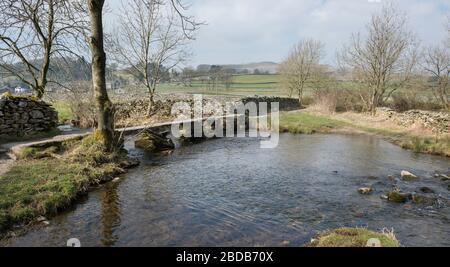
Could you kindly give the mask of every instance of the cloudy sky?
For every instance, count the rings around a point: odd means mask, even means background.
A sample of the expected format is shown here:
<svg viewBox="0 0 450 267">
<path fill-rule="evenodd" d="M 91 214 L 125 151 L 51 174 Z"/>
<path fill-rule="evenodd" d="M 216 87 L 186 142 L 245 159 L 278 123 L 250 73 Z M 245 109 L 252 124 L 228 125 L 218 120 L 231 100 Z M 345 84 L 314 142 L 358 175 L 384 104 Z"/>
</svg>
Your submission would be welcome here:
<svg viewBox="0 0 450 267">
<path fill-rule="evenodd" d="M 195 66 L 199 64 L 221 64 L 244 63 L 263 61 L 271 61 L 280 62 L 295 43 L 302 38 L 314 38 L 323 41 L 326 45 L 326 52 L 325 63 L 334 64 L 336 51 L 348 40 L 352 32 L 364 30 L 364 26 L 369 20 L 372 13 L 377 12 L 386 0 L 183 0 L 190 5 L 189 14 L 194 15 L 198 20 L 208 23 L 199 30 L 196 40 L 192 44 L 193 55 L 189 65 Z M 411 29 L 415 31 L 424 45 L 439 42 L 444 39 L 445 33 L 444 25 L 447 17 L 450 13 L 450 0 L 390 0 L 408 15 Z M 109 0 L 114 13 L 117 11 L 118 2 L 127 0 Z"/>
</svg>

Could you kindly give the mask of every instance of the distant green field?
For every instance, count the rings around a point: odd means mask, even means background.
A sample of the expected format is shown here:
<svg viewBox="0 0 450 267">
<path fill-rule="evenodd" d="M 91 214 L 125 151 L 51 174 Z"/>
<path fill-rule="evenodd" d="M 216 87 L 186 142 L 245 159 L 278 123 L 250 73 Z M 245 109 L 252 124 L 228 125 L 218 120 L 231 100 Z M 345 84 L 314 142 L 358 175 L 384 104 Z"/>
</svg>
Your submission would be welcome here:
<svg viewBox="0 0 450 267">
<path fill-rule="evenodd" d="M 206 83 L 196 82 L 191 83 L 189 87 L 182 84 L 178 84 L 174 83 L 170 84 L 160 84 L 158 90 L 161 93 L 193 93 L 215 95 L 243 96 L 252 95 L 266 95 L 283 96 L 287 95 L 283 90 L 279 82 L 279 75 L 235 75 L 229 88 L 226 88 L 224 84 L 218 84 L 215 88 L 211 88 L 211 86 Z"/>
<path fill-rule="evenodd" d="M 158 93 L 177 93 L 200 94 L 209 95 L 242 96 L 252 96 L 256 95 L 265 96 L 288 96 L 288 91 L 282 87 L 280 75 L 234 75 L 229 88 L 226 88 L 224 84 L 217 84 L 215 88 L 211 88 L 211 85 L 197 81 L 198 82 L 192 82 L 189 86 L 179 83 L 160 84 L 157 89 Z M 331 83 L 329 89 L 346 90 L 357 90 L 363 85 L 350 81 Z M 304 90 L 304 96 L 308 97 L 312 95 L 314 88 L 307 84 Z M 423 91 L 418 93 L 425 98 L 430 96 L 430 92 L 426 91 Z M 404 88 L 398 92 L 408 92 L 410 88 Z M 293 97 L 296 97 L 295 92 Z"/>
<path fill-rule="evenodd" d="M 236 83 L 256 84 L 261 84 L 259 83 L 265 84 L 269 83 L 278 84 L 280 80 L 280 76 L 278 75 L 239 75 L 233 77 L 233 82 Z"/>
</svg>

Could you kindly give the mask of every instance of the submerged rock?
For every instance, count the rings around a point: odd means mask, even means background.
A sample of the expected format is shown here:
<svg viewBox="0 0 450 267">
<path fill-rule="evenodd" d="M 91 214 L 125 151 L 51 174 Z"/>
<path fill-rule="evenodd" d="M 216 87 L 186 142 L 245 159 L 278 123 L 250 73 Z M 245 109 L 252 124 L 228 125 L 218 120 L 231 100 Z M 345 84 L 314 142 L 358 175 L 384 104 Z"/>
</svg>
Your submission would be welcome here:
<svg viewBox="0 0 450 267">
<path fill-rule="evenodd" d="M 409 199 L 411 198 L 411 194 L 401 193 L 398 191 L 392 191 L 387 194 L 388 201 L 394 202 L 397 203 L 404 203 Z"/>
<path fill-rule="evenodd" d="M 446 175 L 442 174 L 440 174 L 439 177 L 440 177 L 442 181 L 450 181 L 450 177 Z"/>
<path fill-rule="evenodd" d="M 422 187 L 418 190 L 420 190 L 420 192 L 428 194 L 433 193 L 434 193 L 434 190 L 428 187 Z"/>
<path fill-rule="evenodd" d="M 363 187 L 365 188 L 359 188 L 358 191 L 360 194 L 367 195 L 373 192 L 373 189 L 368 187 Z"/>
<path fill-rule="evenodd" d="M 410 172 L 406 171 L 402 171 L 401 174 L 402 179 L 406 181 L 411 181 L 419 179 L 417 178 L 419 177 L 415 175 Z"/>
<path fill-rule="evenodd" d="M 437 198 L 433 197 L 429 197 L 421 195 L 413 195 L 412 198 L 412 200 L 414 204 L 418 204 L 428 206 L 432 206 L 437 202 Z"/>
</svg>

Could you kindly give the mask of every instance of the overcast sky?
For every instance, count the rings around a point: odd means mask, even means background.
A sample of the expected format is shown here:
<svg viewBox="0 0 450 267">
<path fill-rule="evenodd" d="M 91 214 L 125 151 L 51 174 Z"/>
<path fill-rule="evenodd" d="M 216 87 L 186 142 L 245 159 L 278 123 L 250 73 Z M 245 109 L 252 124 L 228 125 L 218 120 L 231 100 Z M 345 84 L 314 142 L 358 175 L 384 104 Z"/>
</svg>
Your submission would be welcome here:
<svg viewBox="0 0 450 267">
<path fill-rule="evenodd" d="M 207 23 L 198 31 L 196 40 L 192 44 L 193 55 L 188 65 L 246 63 L 264 61 L 280 62 L 286 55 L 289 49 L 299 40 L 303 38 L 314 38 L 323 41 L 326 45 L 326 52 L 325 63 L 334 64 L 336 50 L 349 40 L 352 32 L 364 30 L 364 26 L 369 20 L 372 13 L 379 10 L 385 0 L 183 0 L 190 5 L 189 14 L 194 15 L 198 21 L 203 21 Z M 447 17 L 450 13 L 450 0 L 390 0 L 408 15 L 411 29 L 415 31 L 424 45 L 440 42 L 445 36 L 444 25 Z M 122 0 L 109 0 L 113 12 L 117 12 L 117 7 Z M 111 21 L 113 15 L 109 14 L 107 20 Z"/>
</svg>

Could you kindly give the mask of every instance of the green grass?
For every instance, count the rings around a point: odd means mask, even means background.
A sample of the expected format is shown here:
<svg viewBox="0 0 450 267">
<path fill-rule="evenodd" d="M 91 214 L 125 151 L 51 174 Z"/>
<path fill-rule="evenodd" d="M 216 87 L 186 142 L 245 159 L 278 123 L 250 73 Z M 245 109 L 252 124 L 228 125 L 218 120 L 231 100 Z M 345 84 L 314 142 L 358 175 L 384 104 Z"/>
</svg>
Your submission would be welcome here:
<svg viewBox="0 0 450 267">
<path fill-rule="evenodd" d="M 67 102 L 61 101 L 55 101 L 52 105 L 58 113 L 58 118 L 60 123 L 64 123 L 73 119 L 73 114 Z"/>
<path fill-rule="evenodd" d="M 380 241 L 382 247 L 399 247 L 400 243 L 396 240 L 393 234 L 387 233 L 379 233 L 362 228 L 341 228 L 339 229 L 331 230 L 321 233 L 317 236 L 308 244 L 305 246 L 312 247 L 366 247 L 369 239 L 375 238 Z"/>
<path fill-rule="evenodd" d="M 406 149 L 409 149 L 418 152 L 437 155 L 442 155 L 450 157 L 450 136 L 434 137 L 429 137 L 411 136 L 410 138 L 404 139 L 399 142 L 399 145 Z"/>
<path fill-rule="evenodd" d="M 233 77 L 230 88 L 226 88 L 224 84 L 218 84 L 215 89 L 209 88 L 209 84 L 193 81 L 189 87 L 182 84 L 171 83 L 169 84 L 160 84 L 156 90 L 160 93 L 182 93 L 197 94 L 214 95 L 237 96 L 259 95 L 268 96 L 287 96 L 286 92 L 281 87 L 279 75 L 237 75 Z"/>
<path fill-rule="evenodd" d="M 324 116 L 315 115 L 304 112 L 282 112 L 280 115 L 280 132 L 288 132 L 296 134 L 302 134 L 325 133 L 332 131 L 330 130 L 336 129 L 342 127 L 346 125 L 346 123 Z"/>
<path fill-rule="evenodd" d="M 237 75 L 233 77 L 233 83 L 255 84 L 258 83 L 269 83 L 276 84 L 280 83 L 280 76 L 278 75 Z"/>
<path fill-rule="evenodd" d="M 126 160 L 126 155 L 122 153 L 104 153 L 96 144 L 94 146 L 90 136 L 80 141 L 61 146 L 57 149 L 53 146 L 41 149 L 33 148 L 23 152 L 27 156 L 20 160 L 5 174 L 0 177 L 0 232 L 6 230 L 14 224 L 30 222 L 39 215 L 51 215 L 71 204 L 79 195 L 87 191 L 90 185 L 111 179 L 116 175 L 124 172 L 121 161 Z"/>
</svg>

